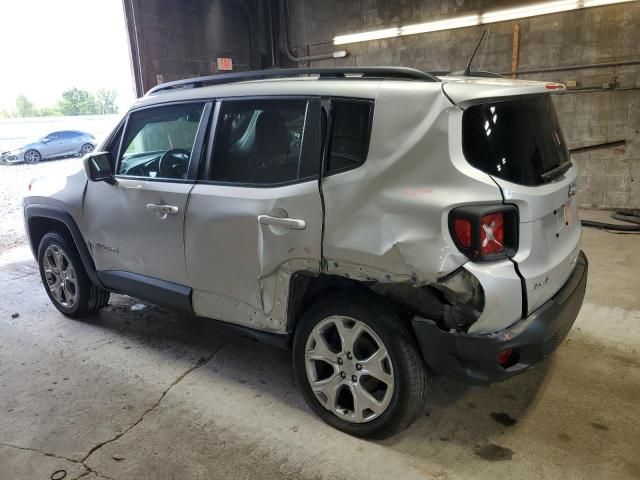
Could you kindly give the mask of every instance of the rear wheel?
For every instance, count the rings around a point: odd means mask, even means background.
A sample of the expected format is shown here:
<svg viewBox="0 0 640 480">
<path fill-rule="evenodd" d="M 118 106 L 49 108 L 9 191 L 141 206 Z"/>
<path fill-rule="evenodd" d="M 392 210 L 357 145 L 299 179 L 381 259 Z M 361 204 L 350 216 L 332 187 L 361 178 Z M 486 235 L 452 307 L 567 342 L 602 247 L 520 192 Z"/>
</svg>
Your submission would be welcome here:
<svg viewBox="0 0 640 480">
<path fill-rule="evenodd" d="M 395 312 L 382 299 L 366 293 L 347 296 L 340 295 L 327 298 L 310 308 L 302 317 L 295 334 L 293 356 L 295 377 L 309 406 L 327 423 L 349 434 L 364 437 L 385 438 L 408 426 L 420 412 L 426 399 L 428 374 L 408 329 Z"/>
<path fill-rule="evenodd" d="M 31 150 L 26 151 L 24 154 L 24 159 L 27 164 L 35 164 L 41 161 L 41 154 L 36 150 L 31 149 Z"/>
<path fill-rule="evenodd" d="M 42 238 L 38 251 L 38 263 L 42 281 L 48 296 L 56 308 L 65 315 L 74 318 L 78 318 L 93 314 L 108 304 L 109 292 L 93 285 L 88 277 L 75 247 L 68 239 L 56 232 L 49 232 Z"/>
</svg>

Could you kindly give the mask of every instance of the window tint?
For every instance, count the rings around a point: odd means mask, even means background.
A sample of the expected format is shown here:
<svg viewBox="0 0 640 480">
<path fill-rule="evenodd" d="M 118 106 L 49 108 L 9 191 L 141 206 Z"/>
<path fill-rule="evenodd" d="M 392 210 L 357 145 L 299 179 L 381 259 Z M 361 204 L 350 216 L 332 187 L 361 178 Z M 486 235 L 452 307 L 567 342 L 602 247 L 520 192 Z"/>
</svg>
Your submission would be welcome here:
<svg viewBox="0 0 640 480">
<path fill-rule="evenodd" d="M 359 166 L 365 161 L 368 152 L 371 123 L 371 115 L 372 103 L 367 101 L 332 100 L 333 119 L 330 144 L 330 149 L 326 167 L 328 173 L 345 170 Z"/>
<path fill-rule="evenodd" d="M 193 147 L 204 104 L 183 104 L 151 108 L 132 113 L 129 118 L 126 131 L 122 145 L 122 157 L 119 163 L 117 173 L 121 175 L 127 175 L 159 178 L 182 179 L 186 178 Z"/>
<path fill-rule="evenodd" d="M 50 140 L 60 140 L 61 138 L 61 133 L 59 132 L 52 132 L 45 137 L 45 139 Z"/>
<path fill-rule="evenodd" d="M 301 167 L 303 132 L 307 107 L 307 100 L 240 100 L 223 102 L 220 114 L 216 136 L 211 180 L 225 182 L 259 184 L 273 184 L 293 181 L 304 177 Z"/>
<path fill-rule="evenodd" d="M 468 107 L 463 116 L 463 153 L 470 164 L 486 173 L 511 182 L 526 185 L 539 185 L 547 181 L 542 175 L 570 161 L 569 156 L 551 98 L 546 96 L 523 99 L 494 102 Z"/>
</svg>

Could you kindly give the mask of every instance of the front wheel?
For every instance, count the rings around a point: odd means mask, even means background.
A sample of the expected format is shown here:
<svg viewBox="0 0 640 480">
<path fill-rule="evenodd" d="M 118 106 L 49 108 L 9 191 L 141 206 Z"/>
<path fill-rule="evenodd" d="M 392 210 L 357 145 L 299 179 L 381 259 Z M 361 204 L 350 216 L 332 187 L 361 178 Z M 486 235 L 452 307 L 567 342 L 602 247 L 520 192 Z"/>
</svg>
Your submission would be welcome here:
<svg viewBox="0 0 640 480">
<path fill-rule="evenodd" d="M 44 235 L 40 243 L 38 251 L 38 263 L 43 285 L 51 301 L 58 310 L 65 315 L 74 318 L 80 318 L 94 313 L 108 304 L 109 296 L 108 292 L 96 286 L 90 281 L 76 248 L 68 239 L 56 232 L 51 232 Z"/>
<path fill-rule="evenodd" d="M 295 376 L 307 403 L 325 422 L 347 433 L 362 437 L 385 438 L 408 426 L 421 411 L 427 395 L 428 373 L 405 323 L 385 302 L 374 295 L 365 293 L 347 296 L 339 295 L 324 299 L 309 309 L 301 319 L 294 337 L 293 359 Z"/>
<path fill-rule="evenodd" d="M 27 164 L 36 164 L 40 162 L 41 158 L 41 154 L 36 150 L 31 149 L 31 150 L 26 151 L 24 154 L 24 159 Z"/>
</svg>

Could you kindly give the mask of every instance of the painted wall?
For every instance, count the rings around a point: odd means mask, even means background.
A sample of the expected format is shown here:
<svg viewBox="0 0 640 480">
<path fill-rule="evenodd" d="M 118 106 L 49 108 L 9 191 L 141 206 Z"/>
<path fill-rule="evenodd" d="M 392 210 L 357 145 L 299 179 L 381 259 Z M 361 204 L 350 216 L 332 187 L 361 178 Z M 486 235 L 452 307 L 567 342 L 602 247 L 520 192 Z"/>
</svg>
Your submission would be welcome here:
<svg viewBox="0 0 640 480">
<path fill-rule="evenodd" d="M 266 58 L 265 24 L 262 1 L 254 0 L 123 0 L 132 54 L 132 61 L 140 95 L 159 82 L 163 82 L 215 73 L 215 61 L 217 57 L 232 57 L 235 70 L 245 70 L 262 68 Z"/>
</svg>

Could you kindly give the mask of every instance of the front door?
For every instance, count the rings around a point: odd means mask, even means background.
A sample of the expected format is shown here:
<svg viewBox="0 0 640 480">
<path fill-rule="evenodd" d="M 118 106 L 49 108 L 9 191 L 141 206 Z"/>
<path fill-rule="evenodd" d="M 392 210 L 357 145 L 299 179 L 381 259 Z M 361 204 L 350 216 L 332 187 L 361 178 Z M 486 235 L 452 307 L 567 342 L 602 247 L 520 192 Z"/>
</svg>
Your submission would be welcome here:
<svg viewBox="0 0 640 480">
<path fill-rule="evenodd" d="M 211 160 L 204 179 L 196 184 L 192 190 L 187 211 L 185 237 L 187 268 L 193 288 L 193 307 L 197 314 L 265 330 L 282 331 L 286 329 L 286 298 L 291 274 L 296 271 L 318 272 L 321 256 L 322 208 L 318 185 L 318 175 L 321 151 L 320 118 L 320 100 L 304 98 L 225 100 L 216 106 L 215 145 L 209 153 Z"/>
<path fill-rule="evenodd" d="M 43 145 L 41 154 L 43 158 L 56 156 L 62 154 L 64 148 L 62 136 L 62 132 L 53 132 L 44 137 L 42 141 Z"/>
<path fill-rule="evenodd" d="M 202 140 L 199 135 L 201 119 L 207 117 L 210 106 L 203 103 L 184 103 L 142 109 L 131 113 L 123 129 L 120 141 L 110 150 L 116 159 L 116 183 L 112 185 L 104 182 L 89 182 L 85 202 L 86 229 L 97 270 L 121 277 L 128 273 L 133 273 L 152 283 L 156 279 L 184 286 L 188 285 L 184 253 L 183 233 L 187 200 L 194 181 Z"/>
</svg>

